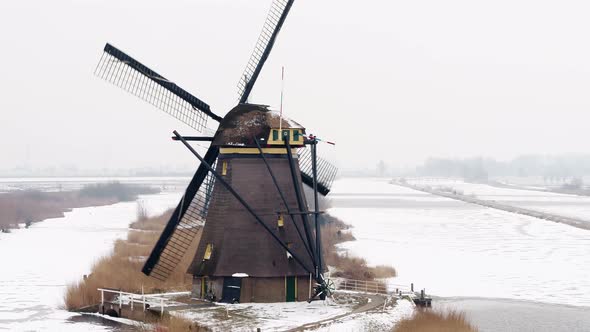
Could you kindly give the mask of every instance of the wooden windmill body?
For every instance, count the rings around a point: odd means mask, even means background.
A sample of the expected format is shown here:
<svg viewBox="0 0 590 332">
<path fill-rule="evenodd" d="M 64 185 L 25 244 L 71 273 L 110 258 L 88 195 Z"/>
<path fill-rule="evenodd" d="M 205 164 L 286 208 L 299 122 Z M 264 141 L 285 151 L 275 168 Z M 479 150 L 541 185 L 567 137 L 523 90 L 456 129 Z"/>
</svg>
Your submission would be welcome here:
<svg viewBox="0 0 590 332">
<path fill-rule="evenodd" d="M 306 271 L 260 227 L 254 219 L 231 195 L 223 186 L 214 185 L 207 216 L 196 254 L 188 272 L 195 276 L 195 295 L 202 297 L 213 294 L 217 298 L 229 302 L 233 300 L 265 302 L 290 301 L 301 299 L 307 300 L 311 295 L 310 273 Z M 294 186 L 298 186 L 303 191 L 299 167 L 296 163 L 297 182 L 293 183 L 285 146 L 278 131 L 290 133 L 293 150 L 303 146 L 304 128 L 292 121 L 280 120 L 278 114 L 258 105 L 242 104 L 230 111 L 221 124 L 213 144 L 220 148 L 216 169 L 250 204 L 270 227 L 301 257 L 306 257 L 306 252 L 278 192 L 254 142 L 253 137 L 266 143 L 262 150 L 290 207 L 297 207 L 297 201 Z M 304 262 L 312 266 L 311 259 Z M 292 153 L 297 158 L 297 150 Z"/>
<path fill-rule="evenodd" d="M 188 272 L 194 276 L 194 296 L 228 302 L 247 301 L 267 302 L 303 300 L 326 294 L 329 288 L 322 274 L 324 270 L 319 232 L 317 194 L 327 195 L 336 173 L 336 168 L 318 157 L 315 151 L 317 139 L 305 137 L 305 129 L 297 123 L 269 110 L 267 106 L 248 103 L 248 98 L 285 20 L 294 0 L 274 0 L 254 51 L 238 84 L 239 104 L 223 117 L 215 114 L 208 104 L 110 44 L 105 46 L 103 55 L 95 71 L 96 75 L 149 102 L 200 132 L 206 132 L 208 118 L 220 123 L 213 136 L 182 136 L 175 131 L 176 136 L 201 162 L 183 196 L 141 270 L 147 275 L 165 281 L 185 255 L 195 255 Z M 309 211 L 303 192 L 303 184 L 313 187 L 315 199 L 314 211 Z M 211 143 L 203 158 L 190 146 L 189 141 L 205 141 Z M 189 249 L 201 233 L 196 253 Z"/>
</svg>

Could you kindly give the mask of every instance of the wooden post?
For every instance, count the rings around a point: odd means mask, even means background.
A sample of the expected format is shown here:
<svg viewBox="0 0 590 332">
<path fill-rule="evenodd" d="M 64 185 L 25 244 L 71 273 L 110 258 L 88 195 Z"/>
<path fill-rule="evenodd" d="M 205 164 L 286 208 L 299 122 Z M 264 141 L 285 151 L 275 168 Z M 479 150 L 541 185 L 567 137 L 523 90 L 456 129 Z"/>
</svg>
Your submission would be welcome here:
<svg viewBox="0 0 590 332">
<path fill-rule="evenodd" d="M 163 316 L 164 310 L 164 299 L 162 298 L 160 298 L 161 312 L 161 316 Z"/>
<path fill-rule="evenodd" d="M 312 275 L 310 272 L 309 277 L 309 294 L 308 298 L 311 298 L 312 292 Z"/>
<path fill-rule="evenodd" d="M 104 315 L 105 312 L 104 307 L 104 290 L 101 289 L 100 292 L 101 290 L 101 306 L 102 314 Z"/>
<path fill-rule="evenodd" d="M 414 292 L 414 285 L 415 284 L 411 283 L 411 292 Z"/>
<path fill-rule="evenodd" d="M 130 304 L 131 310 L 132 312 L 134 308 L 134 298 L 132 294 L 131 296 Z"/>
</svg>

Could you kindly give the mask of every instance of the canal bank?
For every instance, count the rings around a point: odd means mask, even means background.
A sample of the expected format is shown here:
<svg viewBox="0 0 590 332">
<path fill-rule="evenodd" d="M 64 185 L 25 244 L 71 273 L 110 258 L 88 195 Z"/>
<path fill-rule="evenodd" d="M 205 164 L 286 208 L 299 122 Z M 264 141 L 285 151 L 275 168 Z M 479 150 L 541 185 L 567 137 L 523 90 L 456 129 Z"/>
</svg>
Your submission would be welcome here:
<svg viewBox="0 0 590 332">
<path fill-rule="evenodd" d="M 0 273 L 0 297 L 4 300 L 0 301 L 0 330 L 65 331 L 107 331 L 118 330 L 116 326 L 102 324 L 100 320 L 90 320 L 62 309 L 64 292 L 68 283 L 75 282 L 90 271 L 93 263 L 100 257 L 109 253 L 115 240 L 124 238 L 127 233 L 129 223 L 136 219 L 137 202 L 126 202 L 105 206 L 74 209 L 62 218 L 49 219 L 32 225 L 29 229 L 19 229 L 7 234 L 0 234 L 0 252 L 7 253 L 2 256 L 2 273 Z M 180 198 L 181 193 L 168 192 L 160 194 L 141 196 L 138 200 L 145 206 L 149 214 L 159 214 L 174 206 Z"/>
</svg>

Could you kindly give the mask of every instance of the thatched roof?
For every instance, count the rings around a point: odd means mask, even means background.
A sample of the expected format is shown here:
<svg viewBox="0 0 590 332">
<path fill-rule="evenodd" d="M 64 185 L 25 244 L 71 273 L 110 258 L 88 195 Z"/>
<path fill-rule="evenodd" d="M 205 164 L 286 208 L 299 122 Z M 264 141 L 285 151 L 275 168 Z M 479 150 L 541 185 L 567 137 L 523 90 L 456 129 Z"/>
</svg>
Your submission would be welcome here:
<svg viewBox="0 0 590 332">
<path fill-rule="evenodd" d="M 283 116 L 282 121 L 279 113 L 275 111 L 271 111 L 266 105 L 248 104 L 239 104 L 230 111 L 224 118 L 219 127 L 212 144 L 219 146 L 233 146 L 256 147 L 255 143 L 252 141 L 252 137 L 268 139 L 271 128 L 301 128 L 305 133 L 305 128 L 296 122 Z"/>
</svg>

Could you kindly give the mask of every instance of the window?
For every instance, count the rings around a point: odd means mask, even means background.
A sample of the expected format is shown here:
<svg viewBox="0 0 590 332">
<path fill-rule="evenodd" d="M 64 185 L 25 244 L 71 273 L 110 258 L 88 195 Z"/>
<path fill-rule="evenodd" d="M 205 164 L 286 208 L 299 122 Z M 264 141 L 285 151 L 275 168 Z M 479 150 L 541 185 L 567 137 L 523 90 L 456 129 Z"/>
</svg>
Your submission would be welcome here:
<svg viewBox="0 0 590 332">
<path fill-rule="evenodd" d="M 293 141 L 298 142 L 301 135 L 299 130 L 294 130 L 293 133 Z"/>
<path fill-rule="evenodd" d="M 279 140 L 279 137 L 278 130 L 272 130 L 272 137 L 273 141 L 275 141 Z"/>
<path fill-rule="evenodd" d="M 203 260 L 209 260 L 211 258 L 213 249 L 213 245 L 210 243 L 208 243 L 206 248 L 205 253 Z"/>
<path fill-rule="evenodd" d="M 278 219 L 277 221 L 278 227 L 283 227 L 284 225 L 284 219 L 282 214 L 280 214 L 278 215 Z"/>
<path fill-rule="evenodd" d="M 283 130 L 282 133 L 282 140 L 286 140 L 286 138 L 290 138 L 290 131 L 288 130 Z"/>
</svg>

